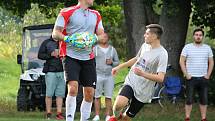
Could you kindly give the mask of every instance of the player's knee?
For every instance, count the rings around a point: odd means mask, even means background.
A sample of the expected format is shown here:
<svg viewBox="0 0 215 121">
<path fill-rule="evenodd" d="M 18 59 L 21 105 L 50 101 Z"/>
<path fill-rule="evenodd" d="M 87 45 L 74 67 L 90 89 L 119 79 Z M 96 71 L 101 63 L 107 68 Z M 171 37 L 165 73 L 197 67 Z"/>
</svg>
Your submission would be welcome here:
<svg viewBox="0 0 215 121">
<path fill-rule="evenodd" d="M 92 102 L 93 101 L 94 91 L 90 90 L 85 90 L 84 93 L 84 97 L 87 102 Z"/>
<path fill-rule="evenodd" d="M 78 91 L 78 87 L 74 85 L 69 85 L 68 88 L 68 95 L 73 96 L 77 96 Z"/>
<path fill-rule="evenodd" d="M 115 101 L 114 105 L 113 106 L 113 110 L 114 112 L 118 112 L 121 111 L 122 107 L 123 108 L 120 103 Z"/>
</svg>

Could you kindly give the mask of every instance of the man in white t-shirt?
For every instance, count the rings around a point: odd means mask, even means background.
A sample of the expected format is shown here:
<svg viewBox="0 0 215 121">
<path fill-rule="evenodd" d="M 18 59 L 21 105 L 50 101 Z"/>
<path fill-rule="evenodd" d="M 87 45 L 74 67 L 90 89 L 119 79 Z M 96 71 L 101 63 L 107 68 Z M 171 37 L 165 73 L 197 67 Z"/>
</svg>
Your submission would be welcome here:
<svg viewBox="0 0 215 121">
<path fill-rule="evenodd" d="M 204 44 L 203 43 L 204 31 L 200 28 L 198 28 L 194 30 L 193 35 L 194 43 L 186 44 L 181 53 L 180 62 L 180 64 L 182 71 L 186 78 L 186 96 L 187 96 L 185 108 L 185 121 L 190 121 L 190 116 L 192 109 L 194 90 L 197 90 L 199 95 L 200 99 L 199 98 L 200 106 L 199 104 L 201 115 L 202 121 L 207 121 L 206 116 L 207 107 L 208 99 L 208 82 L 213 69 L 214 63 L 213 58 L 213 54 L 211 49 L 208 45 Z"/>
<path fill-rule="evenodd" d="M 144 35 L 145 39 L 145 43 L 142 46 L 137 55 L 137 56 L 122 64 L 112 69 L 112 74 L 114 75 L 121 69 L 127 67 L 131 67 L 131 68 L 125 80 L 124 85 L 121 89 L 118 96 L 116 98 L 113 108 L 113 116 L 108 120 L 111 121 L 117 121 L 119 120 L 128 121 L 136 115 L 144 105 L 146 103 L 150 103 L 154 93 L 156 83 L 159 82 L 159 83 L 163 82 L 166 71 L 167 64 L 168 58 L 168 54 L 166 50 L 160 43 L 160 39 L 163 32 L 163 27 L 157 24 L 151 24 L 145 27 L 147 28 L 147 29 Z M 128 104 L 129 101 L 130 103 L 124 114 L 121 115 L 122 111 Z"/>
</svg>

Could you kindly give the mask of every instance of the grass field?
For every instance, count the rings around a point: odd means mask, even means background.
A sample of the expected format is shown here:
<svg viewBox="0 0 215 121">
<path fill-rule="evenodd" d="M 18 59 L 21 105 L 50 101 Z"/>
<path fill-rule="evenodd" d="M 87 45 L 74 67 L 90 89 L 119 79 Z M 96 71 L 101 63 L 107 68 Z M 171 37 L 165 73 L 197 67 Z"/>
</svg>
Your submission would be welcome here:
<svg viewBox="0 0 215 121">
<path fill-rule="evenodd" d="M 4 59 L 0 58 L 0 121 L 45 121 L 44 116 L 44 112 L 17 112 L 16 107 L 16 96 L 19 84 L 20 67 L 17 65 L 15 60 L 13 60 L 5 58 Z M 177 105 L 171 105 L 163 109 L 159 107 L 160 106 L 156 103 L 154 104 L 147 104 L 133 120 L 134 121 L 183 121 L 184 117 L 184 109 L 183 104 Z M 195 103 L 194 108 L 192 114 L 192 120 L 190 121 L 200 121 L 200 114 L 198 110 L 198 105 L 196 104 Z M 209 106 L 208 113 L 208 120 L 211 121 L 215 121 L 215 108 L 211 106 Z M 125 76 L 127 72 L 126 68 L 118 74 L 116 78 L 116 82 L 123 81 Z M 77 112 L 76 119 L 78 119 L 80 114 L 78 113 Z"/>
</svg>

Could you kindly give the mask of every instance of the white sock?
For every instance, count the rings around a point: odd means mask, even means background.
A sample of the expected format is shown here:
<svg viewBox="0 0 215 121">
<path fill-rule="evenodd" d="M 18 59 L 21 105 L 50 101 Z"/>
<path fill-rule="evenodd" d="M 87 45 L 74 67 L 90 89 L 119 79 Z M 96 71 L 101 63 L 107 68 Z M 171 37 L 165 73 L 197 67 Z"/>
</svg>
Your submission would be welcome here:
<svg viewBox="0 0 215 121">
<path fill-rule="evenodd" d="M 80 110 L 81 112 L 81 117 L 80 121 L 88 121 L 88 120 L 90 117 L 91 112 L 92 102 L 87 102 L 83 99 Z"/>
<path fill-rule="evenodd" d="M 74 121 L 74 117 L 76 109 L 76 96 L 71 96 L 67 95 L 66 100 L 66 121 Z"/>
</svg>

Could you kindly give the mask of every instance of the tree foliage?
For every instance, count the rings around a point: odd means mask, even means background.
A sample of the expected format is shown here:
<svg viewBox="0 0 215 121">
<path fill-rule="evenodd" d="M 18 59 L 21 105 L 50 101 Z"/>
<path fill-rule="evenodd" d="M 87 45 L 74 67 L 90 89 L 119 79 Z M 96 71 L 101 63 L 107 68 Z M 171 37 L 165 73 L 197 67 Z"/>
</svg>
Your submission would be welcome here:
<svg viewBox="0 0 215 121">
<path fill-rule="evenodd" d="M 193 0 L 193 12 L 192 21 L 194 25 L 204 27 L 209 27 L 209 29 L 207 35 L 208 36 L 211 38 L 215 38 L 215 20 L 214 22 L 215 18 L 215 1 L 213 0 Z"/>
<path fill-rule="evenodd" d="M 124 16 L 122 8 L 118 5 L 104 6 L 106 5 L 99 5 L 101 6 L 96 6 L 97 10 L 101 13 L 102 17 L 102 19 L 105 30 L 109 35 L 110 39 L 110 43 L 111 43 L 116 46 L 115 47 L 120 55 L 120 57 L 125 57 L 126 55 L 126 51 L 121 48 L 126 48 L 125 32 L 122 32 L 125 30 L 123 26 L 124 19 L 123 14 Z M 120 13 L 122 14 L 119 14 Z"/>
<path fill-rule="evenodd" d="M 22 38 L 21 33 L 22 35 L 22 28 L 25 26 L 33 25 L 50 23 L 54 23 L 55 19 L 48 19 L 45 14 L 40 11 L 38 4 L 32 4 L 31 7 L 33 9 L 28 10 L 24 16 L 23 18 L 17 17 L 12 14 L 12 13 L 1 8 L 0 9 L 1 10 L 0 15 L 0 22 L 1 26 L 0 31 L 0 47 L 1 45 L 0 52 L 0 58 L 1 56 L 6 57 L 11 57 L 14 59 L 15 59 L 14 57 L 19 53 L 21 53 L 21 48 L 22 44 L 21 42 Z"/>
<path fill-rule="evenodd" d="M 16 27 L 11 24 L 10 23 L 11 27 L 6 29 L 6 30 L 2 29 L 0 30 L 8 31 L 12 30 L 19 31 L 21 35 L 21 28 L 24 26 L 39 24 L 54 23 L 59 12 L 63 7 L 71 6 L 77 4 L 76 0 L 69 2 L 67 0 L 47 1 L 43 1 L 27 0 L 20 1 L 12 0 L 8 2 L 6 0 L 2 0 L 1 2 L 0 0 L 0 4 L 4 9 L 10 10 L 12 17 L 15 13 L 18 16 L 20 23 L 14 22 L 14 24 L 17 24 L 20 29 L 19 30 L 15 29 Z M 121 0 L 96 0 L 95 4 L 92 8 L 97 10 L 101 13 L 105 30 L 105 31 L 109 33 L 111 41 L 112 44 L 116 45 L 117 50 L 121 56 L 125 56 L 126 52 L 127 51 L 120 49 L 122 48 L 126 48 L 125 40 L 125 36 L 123 33 L 123 12 L 122 8 L 120 4 L 122 3 Z M 3 26 L 8 23 L 9 19 L 5 18 L 1 18 L 0 20 L 4 21 L 7 20 L 6 22 L 1 22 Z M 13 6 L 17 6 L 18 7 L 13 7 Z"/>
<path fill-rule="evenodd" d="M 10 10 L 15 14 L 22 17 L 26 14 L 27 11 L 31 9 L 31 4 L 38 4 L 38 5 L 40 9 L 40 11 L 44 12 L 49 17 L 53 15 L 52 10 L 56 8 L 59 4 L 65 4 L 63 5 L 68 6 L 76 4 L 78 2 L 75 0 L 69 0 L 71 1 L 65 0 L 47 0 L 49 1 L 45 0 L 1 0 L 0 2 L 0 6 L 7 10 Z"/>
</svg>

